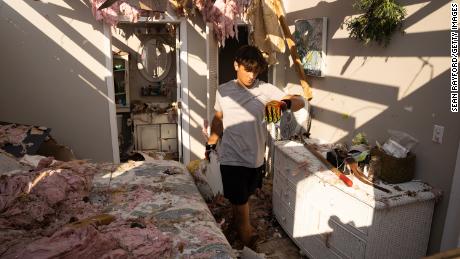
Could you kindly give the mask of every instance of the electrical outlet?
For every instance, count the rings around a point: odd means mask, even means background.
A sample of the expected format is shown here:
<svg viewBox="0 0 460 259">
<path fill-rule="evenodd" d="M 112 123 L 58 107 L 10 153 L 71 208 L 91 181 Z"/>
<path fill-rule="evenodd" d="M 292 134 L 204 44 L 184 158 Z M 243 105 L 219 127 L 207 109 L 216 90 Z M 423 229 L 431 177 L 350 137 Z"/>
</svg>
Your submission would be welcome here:
<svg viewBox="0 0 460 259">
<path fill-rule="evenodd" d="M 442 144 L 443 134 L 444 130 L 444 126 L 436 125 L 434 125 L 433 132 L 432 141 L 436 143 Z"/>
</svg>

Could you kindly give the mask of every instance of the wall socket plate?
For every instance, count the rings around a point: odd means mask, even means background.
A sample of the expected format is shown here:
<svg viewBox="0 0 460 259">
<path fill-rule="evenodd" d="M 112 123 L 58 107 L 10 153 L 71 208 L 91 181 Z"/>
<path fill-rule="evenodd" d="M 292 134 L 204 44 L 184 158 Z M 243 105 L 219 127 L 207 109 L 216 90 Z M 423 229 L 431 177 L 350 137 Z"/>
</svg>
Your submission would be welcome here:
<svg viewBox="0 0 460 259">
<path fill-rule="evenodd" d="M 432 141 L 436 143 L 442 144 L 443 139 L 444 127 L 445 126 L 435 125 L 434 124 L 433 131 Z"/>
</svg>

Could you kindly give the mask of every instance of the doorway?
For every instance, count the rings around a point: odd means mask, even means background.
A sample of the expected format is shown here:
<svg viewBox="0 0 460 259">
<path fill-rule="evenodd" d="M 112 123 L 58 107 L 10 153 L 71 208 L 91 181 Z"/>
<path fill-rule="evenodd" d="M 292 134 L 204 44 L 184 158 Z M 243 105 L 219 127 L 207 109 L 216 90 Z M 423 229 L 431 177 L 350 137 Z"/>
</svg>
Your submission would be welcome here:
<svg viewBox="0 0 460 259">
<path fill-rule="evenodd" d="M 181 152 L 181 146 L 179 142 L 181 130 L 180 125 L 180 113 L 177 106 L 180 90 L 178 67 L 178 58 L 179 52 L 177 48 L 179 23 L 120 23 L 112 31 L 113 77 L 113 84 L 117 109 L 118 142 L 121 162 L 129 160 L 143 160 L 143 156 L 147 155 L 155 159 L 180 160 Z M 117 62 L 119 56 L 125 56 L 126 60 L 123 65 Z"/>
<path fill-rule="evenodd" d="M 242 25 L 238 25 L 238 40 L 236 37 L 232 38 L 225 39 L 225 47 L 219 49 L 219 74 L 218 79 L 219 85 L 227 82 L 236 78 L 236 72 L 233 66 L 234 55 L 237 50 L 242 46 L 249 44 L 249 29 L 248 25 L 244 24 Z M 268 71 L 266 71 L 257 77 L 264 82 L 268 82 Z"/>
</svg>

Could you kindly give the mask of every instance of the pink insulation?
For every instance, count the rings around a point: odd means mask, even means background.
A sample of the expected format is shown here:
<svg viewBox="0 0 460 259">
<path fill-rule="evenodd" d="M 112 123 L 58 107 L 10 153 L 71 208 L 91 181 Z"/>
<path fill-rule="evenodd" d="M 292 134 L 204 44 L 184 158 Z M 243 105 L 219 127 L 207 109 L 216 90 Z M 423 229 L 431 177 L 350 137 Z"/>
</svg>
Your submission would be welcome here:
<svg viewBox="0 0 460 259">
<path fill-rule="evenodd" d="M 27 245 L 18 251 L 12 251 L 3 256 L 6 258 L 98 258 L 104 255 L 108 251 L 115 249 L 117 245 L 115 240 L 101 233 L 92 225 L 87 225 L 80 228 L 65 227 L 57 231 L 50 237 L 45 237 L 37 240 Z"/>
<path fill-rule="evenodd" d="M 151 224 L 146 224 L 145 228 L 140 229 L 131 227 L 129 222 L 121 220 L 106 226 L 96 226 L 89 224 L 76 226 L 72 225 L 68 225 L 57 231 L 52 236 L 42 238 L 28 244 L 24 248 L 13 251 L 9 251 L 2 257 L 7 258 L 172 258 L 173 243 L 171 238 L 164 234 Z"/>
<path fill-rule="evenodd" d="M 242 14 L 246 12 L 251 0 L 193 0 L 193 6 L 197 8 L 201 13 L 205 22 L 209 22 L 213 24 L 213 30 L 218 42 L 223 46 L 226 38 L 237 36 L 237 29 L 236 22 L 240 19 Z M 102 20 L 106 23 L 113 26 L 119 22 L 120 18 L 135 22 L 139 19 L 141 11 L 136 7 L 131 5 L 124 0 L 118 0 L 109 7 L 99 10 L 97 9 L 107 0 L 91 0 L 93 14 L 97 21 Z M 187 7 L 184 1 L 173 1 L 173 6 L 175 6 L 179 15 L 185 15 L 185 12 L 181 9 Z"/>
<path fill-rule="evenodd" d="M 84 201 L 90 190 L 92 176 L 96 170 L 95 166 L 79 161 L 58 162 L 45 169 L 19 173 L 12 176 L 1 176 L 0 181 L 0 226 L 2 233 L 0 240 L 0 257 L 5 258 L 171 258 L 174 250 L 176 254 L 179 249 L 173 249 L 173 239 L 159 230 L 151 222 L 141 222 L 140 227 L 132 227 L 131 222 L 120 219 L 114 222 L 109 221 L 100 225 L 86 219 L 97 217 L 101 212 L 98 207 Z M 141 200 L 145 200 L 155 194 L 150 191 L 139 187 L 126 202 Z"/>
<path fill-rule="evenodd" d="M 17 125 L 13 124 L 9 124 L 7 125 L 0 125 L 0 147 L 8 143 L 14 145 L 20 145 L 26 137 L 27 136 L 27 132 L 31 129 L 32 126 Z"/>
<path fill-rule="evenodd" d="M 34 170 L 0 176 L 0 258 L 154 258 L 211 258 L 217 252 L 198 248 L 203 247 L 228 244 L 224 236 L 217 227 L 213 228 L 207 223 L 200 224 L 200 217 L 207 219 L 212 218 L 208 211 L 200 211 L 189 208 L 178 209 L 172 206 L 188 206 L 187 201 L 194 201 L 179 190 L 171 191 L 171 187 L 164 186 L 167 177 L 178 187 L 184 180 L 185 174 L 163 174 L 153 177 L 150 173 L 150 167 L 132 168 L 132 172 L 136 169 L 139 177 L 158 181 L 158 184 L 149 185 L 139 184 L 133 185 L 121 184 L 111 180 L 112 187 L 101 186 L 95 187 L 97 182 L 101 180 L 111 166 L 113 171 L 115 166 L 89 164 L 83 161 L 58 162 L 50 163 L 50 159 L 42 159 Z M 195 215 L 195 218 L 182 217 L 183 210 L 188 215 Z M 155 210 L 163 217 L 153 217 Z M 141 213 L 142 216 L 134 217 L 135 212 Z M 136 211 L 133 207 L 145 207 Z M 181 231 L 179 236 L 176 231 Z"/>
<path fill-rule="evenodd" d="M 132 22 L 137 22 L 139 15 L 139 10 L 122 0 L 117 1 L 109 7 L 105 8 L 101 10 L 98 10 L 98 7 L 103 4 L 107 0 L 91 0 L 93 14 L 97 21 L 102 20 L 106 23 L 110 25 L 116 25 L 119 21 L 120 17 L 127 19 Z"/>
<path fill-rule="evenodd" d="M 213 0 L 194 0 L 194 4 L 200 11 L 202 15 L 204 20 L 213 24 L 213 30 L 216 37 L 218 41 L 221 45 L 224 45 L 225 39 L 231 37 L 235 37 L 237 32 L 237 27 L 235 22 L 240 18 L 240 14 L 248 7 L 249 1 L 245 0 L 216 0 L 213 4 Z"/>
<path fill-rule="evenodd" d="M 138 228 L 132 228 L 128 222 L 119 221 L 103 227 L 101 231 L 116 240 L 120 247 L 127 251 L 135 258 L 171 258 L 173 249 L 173 240 L 159 230 L 152 224 L 145 224 L 145 228 L 140 229 Z"/>
<path fill-rule="evenodd" d="M 58 164 L 54 167 L 39 171 L 25 172 L 8 177 L 2 177 L 0 180 L 0 212 L 2 217 L 10 217 L 9 225 L 29 225 L 42 222 L 48 217 L 55 216 L 58 209 L 70 208 L 89 192 L 92 176 L 95 172 L 91 166 L 85 165 L 81 165 L 75 161 Z"/>
</svg>

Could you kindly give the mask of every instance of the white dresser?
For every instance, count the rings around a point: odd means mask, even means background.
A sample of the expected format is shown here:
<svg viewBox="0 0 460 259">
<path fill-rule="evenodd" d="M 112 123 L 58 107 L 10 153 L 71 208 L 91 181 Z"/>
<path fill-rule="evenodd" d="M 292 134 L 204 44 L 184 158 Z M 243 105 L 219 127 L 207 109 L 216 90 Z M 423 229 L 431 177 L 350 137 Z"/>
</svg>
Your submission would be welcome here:
<svg viewBox="0 0 460 259">
<path fill-rule="evenodd" d="M 311 258 L 405 258 L 419 258 L 425 255 L 427 247 L 436 195 L 429 185 L 415 181 L 402 184 L 390 185 L 380 185 L 392 191 L 386 193 L 364 184 L 349 175 L 353 182 L 353 187 L 347 187 L 300 143 L 289 141 L 280 141 L 275 144 L 273 195 L 273 210 L 278 222 L 299 247 Z"/>
</svg>

